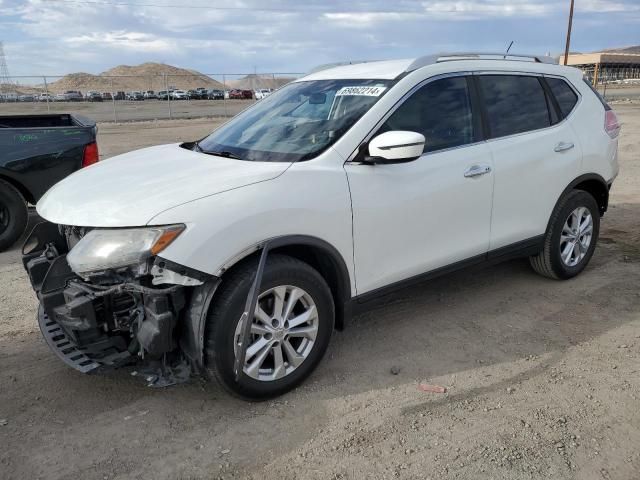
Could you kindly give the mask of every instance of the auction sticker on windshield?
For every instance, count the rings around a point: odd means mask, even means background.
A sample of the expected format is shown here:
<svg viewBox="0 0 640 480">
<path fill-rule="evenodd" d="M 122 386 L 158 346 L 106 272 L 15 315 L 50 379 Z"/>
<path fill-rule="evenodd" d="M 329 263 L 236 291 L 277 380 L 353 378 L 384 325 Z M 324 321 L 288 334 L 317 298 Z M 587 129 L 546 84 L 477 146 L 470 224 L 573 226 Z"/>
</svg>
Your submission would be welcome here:
<svg viewBox="0 0 640 480">
<path fill-rule="evenodd" d="M 370 96 L 377 97 L 381 95 L 387 88 L 383 86 L 346 86 L 348 87 L 343 87 L 336 92 L 336 96 Z"/>
</svg>

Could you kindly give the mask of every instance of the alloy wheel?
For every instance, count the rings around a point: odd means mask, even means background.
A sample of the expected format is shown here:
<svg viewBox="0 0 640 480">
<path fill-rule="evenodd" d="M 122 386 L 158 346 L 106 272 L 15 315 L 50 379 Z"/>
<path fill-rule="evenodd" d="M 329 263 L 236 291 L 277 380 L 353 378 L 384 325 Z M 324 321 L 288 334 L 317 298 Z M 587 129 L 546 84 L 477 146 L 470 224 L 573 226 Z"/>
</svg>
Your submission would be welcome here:
<svg viewBox="0 0 640 480">
<path fill-rule="evenodd" d="M 564 264 L 570 267 L 576 266 L 586 255 L 590 246 L 593 234 L 593 219 L 590 210 L 584 207 L 578 207 L 570 213 L 563 226 L 560 238 L 560 252 L 561 258 Z"/>
<path fill-rule="evenodd" d="M 251 327 L 251 334 L 246 352 L 243 370 L 245 374 L 254 379 L 262 381 L 273 381 L 291 374 L 311 353 L 317 336 L 319 319 L 316 305 L 312 297 L 304 290 L 298 287 L 289 285 L 281 285 L 267 290 L 259 295 Z M 234 337 L 234 347 L 237 356 L 240 342 L 240 321 L 238 321 Z"/>
</svg>

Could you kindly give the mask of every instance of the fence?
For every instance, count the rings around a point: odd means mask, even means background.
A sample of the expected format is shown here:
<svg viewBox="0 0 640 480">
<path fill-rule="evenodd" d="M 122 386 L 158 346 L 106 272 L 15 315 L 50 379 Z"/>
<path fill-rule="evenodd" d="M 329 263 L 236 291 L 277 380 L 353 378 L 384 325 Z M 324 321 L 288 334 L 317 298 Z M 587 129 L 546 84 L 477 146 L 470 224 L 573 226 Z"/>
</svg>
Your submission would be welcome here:
<svg viewBox="0 0 640 480">
<path fill-rule="evenodd" d="M 2 78 L 0 85 L 0 114 L 74 113 L 86 116 L 98 122 L 120 122 L 124 121 L 210 117 L 231 117 L 253 103 L 268 95 L 274 90 L 304 74 L 300 73 L 220 74 L 188 74 L 153 73 L 141 75 L 108 75 L 73 74 L 64 76 L 25 76 Z"/>
<path fill-rule="evenodd" d="M 86 116 L 98 122 L 117 122 L 141 120 L 174 119 L 208 117 L 231 117 L 270 92 L 303 75 L 299 73 L 223 74 L 177 74 L 155 72 L 142 75 L 108 75 L 73 74 L 65 76 L 29 76 L 11 77 L 0 79 L 0 115 L 56 113 L 73 113 Z M 626 89 L 606 81 L 596 86 L 608 99 L 627 98 L 640 98 L 640 84 L 628 84 Z"/>
</svg>

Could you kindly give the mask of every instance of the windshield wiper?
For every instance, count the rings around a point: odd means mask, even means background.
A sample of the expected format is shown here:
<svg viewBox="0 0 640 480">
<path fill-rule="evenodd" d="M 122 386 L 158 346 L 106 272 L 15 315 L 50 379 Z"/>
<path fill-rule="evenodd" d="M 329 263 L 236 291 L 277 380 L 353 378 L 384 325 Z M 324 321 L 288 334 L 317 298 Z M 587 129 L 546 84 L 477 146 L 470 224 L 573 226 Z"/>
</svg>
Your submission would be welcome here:
<svg viewBox="0 0 640 480">
<path fill-rule="evenodd" d="M 242 160 L 242 158 L 233 153 L 229 151 L 207 151 L 203 150 L 198 146 L 199 151 L 205 154 L 224 157 L 226 158 L 237 159 Z"/>
</svg>

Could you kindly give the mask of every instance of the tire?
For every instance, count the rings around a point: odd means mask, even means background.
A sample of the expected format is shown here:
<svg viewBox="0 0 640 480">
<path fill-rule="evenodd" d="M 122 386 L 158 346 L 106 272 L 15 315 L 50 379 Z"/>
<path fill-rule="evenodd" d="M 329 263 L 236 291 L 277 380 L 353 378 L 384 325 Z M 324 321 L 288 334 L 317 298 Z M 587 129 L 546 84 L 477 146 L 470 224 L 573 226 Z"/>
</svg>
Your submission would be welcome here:
<svg viewBox="0 0 640 480">
<path fill-rule="evenodd" d="M 28 221 L 28 213 L 26 201 L 20 192 L 14 186 L 3 180 L 0 180 L 0 252 L 9 248 L 19 239 L 26 229 Z"/>
<path fill-rule="evenodd" d="M 205 365 L 207 375 L 217 380 L 227 391 L 246 400 L 265 400 L 282 394 L 294 388 L 310 375 L 322 358 L 329 344 L 335 321 L 335 309 L 330 289 L 321 275 L 309 265 L 295 258 L 279 254 L 270 254 L 267 259 L 260 288 L 259 303 L 262 315 L 256 315 L 252 320 L 261 333 L 253 332 L 248 347 L 249 351 L 253 345 L 256 354 L 248 357 L 239 381 L 235 380 L 234 368 L 235 356 L 235 339 L 239 332 L 239 323 L 257 266 L 255 258 L 244 262 L 227 273 L 214 296 L 214 301 L 209 312 L 205 329 Z M 301 291 L 305 294 L 295 301 L 294 310 L 285 318 L 299 321 L 310 311 L 310 322 L 288 328 L 289 324 L 282 315 L 277 320 L 276 292 L 282 293 L 281 298 L 297 297 Z M 302 327 L 315 331 L 313 339 L 299 336 Z M 278 348 L 283 353 L 278 363 L 276 357 Z M 288 302 L 284 301 L 281 310 L 286 310 Z M 258 364 L 264 368 L 258 370 L 251 368 Z M 291 355 L 291 346 L 296 350 L 295 355 Z M 259 358 L 265 358 L 264 363 L 259 363 Z M 273 322 L 269 328 L 267 321 Z M 256 350 L 262 344 L 264 348 Z M 267 350 L 266 357 L 262 355 Z"/>
<path fill-rule="evenodd" d="M 599 235 L 600 215 L 598 204 L 592 195 L 582 190 L 573 190 L 560 200 L 553 212 L 545 235 L 543 249 L 539 254 L 530 257 L 530 262 L 534 270 L 545 277 L 564 280 L 574 277 L 583 271 L 589 262 L 594 252 Z M 588 228 L 587 221 L 587 211 L 591 219 L 591 236 L 587 244 L 586 240 Z M 579 230 L 572 229 L 576 224 L 585 225 Z M 570 237 L 580 239 L 576 242 L 566 240 Z M 581 218 L 580 222 L 576 222 L 578 214 Z M 576 247 L 571 247 L 572 243 L 576 243 Z M 577 230 L 578 235 L 574 235 Z"/>
</svg>

